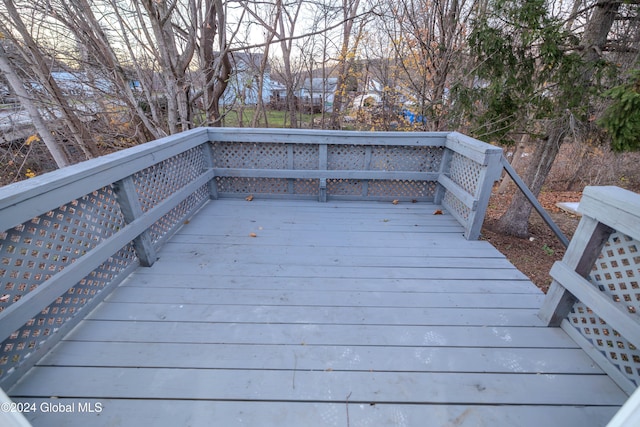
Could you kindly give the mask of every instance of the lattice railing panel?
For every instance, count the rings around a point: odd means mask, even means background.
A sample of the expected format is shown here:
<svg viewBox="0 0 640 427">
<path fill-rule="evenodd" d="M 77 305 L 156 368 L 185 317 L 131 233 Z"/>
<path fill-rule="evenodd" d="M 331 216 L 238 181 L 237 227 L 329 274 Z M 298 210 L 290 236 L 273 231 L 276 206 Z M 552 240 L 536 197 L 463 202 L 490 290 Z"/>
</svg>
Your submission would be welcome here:
<svg viewBox="0 0 640 427">
<path fill-rule="evenodd" d="M 264 143 L 213 143 L 212 146 L 214 165 L 219 168 L 235 168 L 258 169 L 286 169 L 288 162 L 288 156 L 286 144 Z"/>
<path fill-rule="evenodd" d="M 613 232 L 609 238 L 595 264 L 589 279 L 594 286 L 629 313 L 636 314 L 640 313 L 640 263 L 639 242 L 619 232 Z M 588 307 L 581 302 L 577 302 L 568 316 L 568 320 L 575 328 L 615 366 L 637 385 L 640 385 L 640 350 L 623 337 Z"/>
<path fill-rule="evenodd" d="M 45 286 L 48 279 L 68 266 L 124 227 L 124 220 L 112 188 L 108 186 L 59 207 L 10 230 L 0 233 L 0 255 L 2 264 L 0 268 L 0 312 L 41 286 Z M 130 244 L 95 270 L 78 284 L 69 283 L 69 290 L 2 343 L 0 358 L 0 377 L 12 367 L 19 363 L 50 335 L 69 319 L 130 263 L 135 261 L 135 255 Z"/>
<path fill-rule="evenodd" d="M 241 194 L 286 194 L 288 191 L 288 186 L 287 179 L 275 178 L 253 178 L 231 177 L 216 177 L 216 181 L 218 192 L 222 193 Z"/>
<path fill-rule="evenodd" d="M 449 177 L 456 183 L 470 194 L 475 197 L 478 189 L 480 176 L 483 166 L 455 151 L 452 155 L 450 166 Z"/>
<path fill-rule="evenodd" d="M 365 170 L 366 147 L 359 145 L 329 145 L 327 151 L 327 162 L 329 170 Z"/>
<path fill-rule="evenodd" d="M 319 195 L 319 179 L 294 179 L 293 184 L 294 194 L 299 195 Z"/>
<path fill-rule="evenodd" d="M 594 267 L 591 275 L 592 281 L 600 291 L 608 295 L 614 301 L 625 306 L 626 310 L 634 314 L 640 313 L 640 263 L 639 242 L 619 232 L 615 232 L 611 235 Z"/>
<path fill-rule="evenodd" d="M 435 182 L 429 181 L 417 181 L 395 180 L 371 180 L 368 185 L 368 196 L 381 196 L 393 198 L 415 198 L 432 198 L 435 193 L 437 185 Z"/>
<path fill-rule="evenodd" d="M 640 385 L 640 351 L 632 344 L 611 327 L 601 318 L 581 302 L 577 302 L 572 309 L 568 317 L 569 322 L 578 330 L 580 334 L 592 344 L 597 349 L 615 366 L 631 380 L 636 386 Z"/>
<path fill-rule="evenodd" d="M 205 160 L 204 150 L 204 146 L 197 146 L 183 153 L 179 154 L 143 170 L 133 175 L 133 180 L 135 184 L 143 211 L 146 212 L 189 183 L 194 181 L 207 167 Z"/>
<path fill-rule="evenodd" d="M 293 169 L 298 170 L 314 170 L 318 169 L 319 163 L 319 148 L 317 145 L 297 144 L 293 146 Z"/>
<path fill-rule="evenodd" d="M 468 220 L 472 210 L 468 207 L 460 200 L 454 195 L 450 192 L 446 192 L 443 199 L 443 205 L 451 212 L 457 213 L 459 217 L 463 219 L 464 221 Z"/>
<path fill-rule="evenodd" d="M 363 192 L 363 182 L 359 180 L 343 179 L 327 179 L 327 194 L 331 195 L 348 196 L 362 196 Z"/>
<path fill-rule="evenodd" d="M 197 190 L 175 207 L 149 228 L 151 239 L 157 249 L 160 247 L 162 242 L 169 232 L 191 215 L 196 208 L 204 203 L 209 197 L 208 185 L 204 185 Z"/>
<path fill-rule="evenodd" d="M 374 146 L 372 149 L 370 166 L 370 170 L 403 171 L 434 172 L 439 171 L 444 150 L 442 147 L 415 147 L 393 146 Z"/>
<path fill-rule="evenodd" d="M 2 342 L 0 352 L 0 377 L 27 358 L 33 351 L 65 323 L 74 316 L 90 301 L 137 259 L 132 244 L 128 245 L 110 258 L 62 295 L 22 327 Z"/>
<path fill-rule="evenodd" d="M 0 233 L 0 278 L 2 285 L 0 292 L 0 311 L 16 302 L 53 275 L 92 249 L 104 239 L 109 237 L 125 224 L 111 187 L 106 187 L 73 201 L 14 228 Z"/>
</svg>

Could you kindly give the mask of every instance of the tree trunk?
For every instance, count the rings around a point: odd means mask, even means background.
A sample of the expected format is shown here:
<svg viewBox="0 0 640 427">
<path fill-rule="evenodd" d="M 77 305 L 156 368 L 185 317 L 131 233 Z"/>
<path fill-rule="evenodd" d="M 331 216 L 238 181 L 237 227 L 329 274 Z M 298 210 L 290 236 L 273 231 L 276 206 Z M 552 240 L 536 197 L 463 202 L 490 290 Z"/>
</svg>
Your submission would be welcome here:
<svg viewBox="0 0 640 427">
<path fill-rule="evenodd" d="M 221 0 L 207 0 L 205 14 L 202 26 L 202 34 L 201 53 L 203 65 L 205 72 L 205 90 L 204 101 L 207 118 L 207 123 L 211 126 L 222 127 L 222 116 L 220 112 L 220 101 L 227 87 L 231 74 L 231 64 L 224 30 L 226 26 L 223 5 Z M 219 28 L 223 29 L 219 35 L 218 40 L 219 55 L 216 62 L 216 55 L 214 50 L 216 35 Z"/>
<path fill-rule="evenodd" d="M 538 195 L 542 187 L 558 153 L 564 137 L 568 128 L 561 123 L 557 123 L 553 128 L 546 139 L 542 141 L 537 145 L 523 178 L 534 195 Z M 521 191 L 517 190 L 514 195 L 510 205 L 507 210 L 499 219 L 496 226 L 501 232 L 523 238 L 528 237 L 529 233 L 528 228 L 528 223 L 532 210 L 532 206 Z"/>
<path fill-rule="evenodd" d="M 530 138 L 530 134 L 523 134 L 520 140 L 517 145 L 512 157 L 511 166 L 517 171 L 522 163 L 523 155 L 525 151 L 527 144 Z M 511 186 L 509 185 L 513 182 L 507 173 L 505 174 L 501 183 L 498 189 L 498 193 L 503 194 L 507 192 Z"/>
<path fill-rule="evenodd" d="M 176 13 L 175 4 L 167 4 L 150 0 L 146 0 L 142 3 L 147 12 L 155 38 L 155 41 L 158 45 L 157 54 L 162 70 L 162 76 L 165 84 L 167 108 L 167 120 L 170 134 L 189 129 L 191 125 L 189 98 L 190 85 L 186 76 L 186 72 L 195 51 L 195 27 L 198 21 L 195 9 L 195 4 L 191 1 L 185 6 L 190 14 L 190 21 L 183 31 L 186 42 L 179 49 L 172 20 L 172 14 Z"/>
<path fill-rule="evenodd" d="M 68 129 L 70 134 L 69 138 L 74 140 L 77 145 L 82 151 L 87 159 L 95 157 L 100 153 L 90 133 L 77 116 L 67 101 L 56 81 L 52 77 L 49 63 L 43 55 L 34 39 L 24 23 L 12 0 L 3 0 L 15 29 L 20 33 L 25 51 L 23 55 L 30 65 L 31 69 L 37 77 L 39 82 L 46 91 L 51 101 Z"/>
<path fill-rule="evenodd" d="M 290 42 L 282 38 L 280 42 L 283 58 L 284 72 L 286 91 L 286 96 L 287 108 L 290 121 L 290 128 L 297 128 L 297 119 L 296 115 L 297 105 L 294 91 L 295 81 L 292 70 L 291 61 L 291 53 Z M 281 37 L 284 33 L 285 35 L 284 13 L 280 12 L 279 19 Z"/>
<path fill-rule="evenodd" d="M 264 119 L 264 126 L 268 128 L 268 119 L 265 108 L 263 96 L 265 77 L 265 73 L 268 66 L 268 58 L 270 46 L 275 36 L 275 32 L 270 31 L 267 37 L 263 54 L 263 57 L 260 64 L 260 71 L 258 76 L 257 99 L 256 110 L 252 121 L 251 126 L 255 128 L 259 125 L 261 115 Z"/>
<path fill-rule="evenodd" d="M 0 43 L 0 68 L 20 103 L 28 113 L 36 130 L 59 168 L 67 166 L 71 163 L 62 146 L 56 140 L 46 125 L 36 106 L 24 87 L 23 83 L 13 69 L 4 49 Z"/>
<path fill-rule="evenodd" d="M 330 120 L 332 129 L 341 129 L 342 113 L 343 107 L 346 101 L 347 89 L 347 80 L 353 61 L 354 53 L 357 47 L 350 47 L 353 24 L 358 10 L 360 0 L 343 0 L 343 15 L 344 21 L 342 39 L 339 62 L 336 88 L 334 94 L 332 110 Z M 356 46 L 360 37 L 359 35 L 356 41 Z"/>
<path fill-rule="evenodd" d="M 54 16 L 61 22 L 76 36 L 85 52 L 88 73 L 93 64 L 99 65 L 104 75 L 108 76 L 109 80 L 114 86 L 114 95 L 123 101 L 131 111 L 137 132 L 132 136 L 141 143 L 167 135 L 161 128 L 152 124 L 129 84 L 129 80 L 117 55 L 110 44 L 106 34 L 87 0 L 75 0 L 66 6 L 69 11 L 68 16 L 62 16 L 53 9 Z M 116 3 L 112 3 L 113 10 L 123 34 L 128 32 L 127 24 L 121 14 Z M 128 52 L 133 60 L 138 77 L 142 80 L 143 71 L 135 59 L 136 56 L 130 43 L 125 43 Z M 151 106 L 151 95 L 146 98 Z"/>
</svg>

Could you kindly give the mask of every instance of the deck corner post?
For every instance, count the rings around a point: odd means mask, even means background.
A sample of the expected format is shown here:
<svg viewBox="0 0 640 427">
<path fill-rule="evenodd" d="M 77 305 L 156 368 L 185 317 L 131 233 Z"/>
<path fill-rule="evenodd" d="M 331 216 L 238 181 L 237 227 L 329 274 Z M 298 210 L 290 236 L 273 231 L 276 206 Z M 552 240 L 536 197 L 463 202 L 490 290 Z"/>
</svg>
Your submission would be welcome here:
<svg viewBox="0 0 640 427">
<path fill-rule="evenodd" d="M 480 173 L 475 198 L 476 200 L 475 209 L 473 209 L 467 224 L 465 236 L 468 240 L 477 240 L 481 234 L 481 230 L 485 217 L 494 184 L 501 174 L 502 168 L 501 163 L 502 153 L 502 149 L 495 147 L 485 150 L 485 164 Z"/>
<path fill-rule="evenodd" d="M 132 177 L 129 176 L 112 184 L 125 221 L 128 224 L 143 215 L 142 207 L 138 198 L 136 188 Z M 135 237 L 133 241 L 133 246 L 142 266 L 149 267 L 153 265 L 157 259 L 157 254 L 148 231 L 144 231 L 143 233 Z"/>
<path fill-rule="evenodd" d="M 608 226 L 588 216 L 583 216 L 564 256 L 562 262 L 581 276 L 587 277 L 609 237 L 614 230 Z M 548 293 L 539 311 L 538 316 L 547 326 L 557 327 L 569 313 L 576 299 L 568 290 L 554 279 Z"/>
</svg>

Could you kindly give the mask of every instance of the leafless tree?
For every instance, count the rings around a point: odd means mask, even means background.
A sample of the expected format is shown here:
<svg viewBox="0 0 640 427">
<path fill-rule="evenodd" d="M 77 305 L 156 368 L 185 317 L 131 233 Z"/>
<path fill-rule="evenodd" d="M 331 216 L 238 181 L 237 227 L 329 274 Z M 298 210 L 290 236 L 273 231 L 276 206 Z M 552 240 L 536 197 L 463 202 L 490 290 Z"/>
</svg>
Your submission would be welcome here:
<svg viewBox="0 0 640 427">
<path fill-rule="evenodd" d="M 341 126 L 341 119 L 343 111 L 343 107 L 347 98 L 347 79 L 352 68 L 364 26 L 366 20 L 359 20 L 357 25 L 356 18 L 359 14 L 360 0 L 342 0 L 341 13 L 342 13 L 343 23 L 341 31 L 341 39 L 337 61 L 338 68 L 336 89 L 334 94 L 331 118 L 331 127 L 338 130 Z"/>
<path fill-rule="evenodd" d="M 67 130 L 67 138 L 74 140 L 76 145 L 83 153 L 86 158 L 92 158 L 99 154 L 97 146 L 91 134 L 72 107 L 59 85 L 51 76 L 51 60 L 43 51 L 37 40 L 33 37 L 32 32 L 23 18 L 23 11 L 33 9 L 25 4 L 18 4 L 13 0 L 3 0 L 4 8 L 0 12 L 3 17 L 0 29 L 10 41 L 23 60 L 28 65 L 33 76 L 39 84 L 56 114 L 60 117 Z"/>
<path fill-rule="evenodd" d="M 442 130 L 448 127 L 447 117 L 449 102 L 448 91 L 457 77 L 456 71 L 459 67 L 460 57 L 466 46 L 465 36 L 467 31 L 473 3 L 469 0 L 400 0 L 393 3 L 380 3 L 379 8 L 386 30 L 387 38 L 395 53 L 396 65 L 401 73 L 405 88 L 405 97 L 414 104 L 414 111 L 426 119 L 426 127 L 430 130 Z"/>
<path fill-rule="evenodd" d="M 67 166 L 71 163 L 63 147 L 60 143 L 51 133 L 47 127 L 45 122 L 33 99 L 24 86 L 22 80 L 14 69 L 12 64 L 8 57 L 4 48 L 0 43 L 0 69 L 20 102 L 31 117 L 35 128 L 51 154 L 57 166 L 60 168 Z"/>
</svg>

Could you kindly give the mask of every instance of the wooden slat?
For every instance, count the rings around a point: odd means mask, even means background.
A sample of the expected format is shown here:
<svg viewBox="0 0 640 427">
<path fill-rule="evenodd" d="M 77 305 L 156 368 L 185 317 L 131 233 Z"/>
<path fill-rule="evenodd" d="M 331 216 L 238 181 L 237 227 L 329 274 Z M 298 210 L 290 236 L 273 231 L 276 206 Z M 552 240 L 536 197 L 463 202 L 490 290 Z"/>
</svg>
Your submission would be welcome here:
<svg viewBox="0 0 640 427">
<path fill-rule="evenodd" d="M 322 144 L 337 145 L 351 145 L 418 146 L 428 146 L 437 147 L 445 145 L 445 139 L 450 132 L 387 132 L 382 133 L 373 131 L 357 131 L 348 132 L 344 131 L 296 129 L 252 128 L 207 128 L 210 141 L 272 143 Z"/>
<path fill-rule="evenodd" d="M 216 289 L 239 289 L 304 290 L 322 289 L 328 291 L 358 291 L 381 292 L 487 294 L 527 294 L 542 295 L 541 291 L 527 280 L 485 280 L 437 279 L 426 281 L 418 279 L 397 279 L 369 278 L 365 279 L 343 278 L 301 278 L 294 280 L 288 277 L 262 277 L 258 280 L 249 276 L 224 276 L 203 274 L 178 277 L 168 277 L 162 274 L 138 274 L 135 278 L 124 283 L 122 287 L 142 287 L 154 289 L 166 287 L 195 289 L 199 288 Z"/>
<path fill-rule="evenodd" d="M 506 347 L 579 348 L 560 328 L 549 328 L 527 325 L 470 326 L 466 325 L 424 325 L 420 326 L 400 324 L 379 325 L 375 324 L 335 324 L 335 320 L 328 319 L 326 324 L 315 323 L 284 324 L 276 320 L 271 324 L 248 322 L 251 311 L 246 309 L 245 323 L 234 322 L 231 318 L 229 323 L 162 321 L 163 312 L 153 321 L 123 320 L 115 321 L 89 320 L 70 334 L 68 339 L 76 341 L 132 342 L 147 343 L 151 342 L 249 344 L 332 345 L 420 346 L 429 347 L 450 346 L 477 347 Z M 391 318 L 387 322 L 392 323 L 395 319 Z"/>
<path fill-rule="evenodd" d="M 449 347 L 324 346 L 298 345 L 299 346 L 239 344 L 202 344 L 148 343 L 142 347 L 137 343 L 112 342 L 107 346 L 99 342 L 86 342 L 70 341 L 53 349 L 38 365 L 47 366 L 162 367 L 213 369 L 256 369 L 289 370 L 293 367 L 302 370 L 368 371 L 413 372 L 423 371 L 436 372 L 472 372 L 562 374 L 603 374 L 593 363 L 581 349 L 550 348 L 538 349 L 533 348 Z M 203 354 L 215 354 L 215 357 L 203 357 Z"/>
<path fill-rule="evenodd" d="M 504 258 L 477 258 L 452 255 L 448 257 L 424 256 L 403 256 L 389 257 L 382 254 L 371 256 L 326 254 L 314 254 L 310 251 L 306 253 L 295 250 L 283 253 L 275 248 L 271 251 L 262 250 L 262 254 L 257 254 L 253 257 L 249 258 L 248 254 L 237 253 L 213 252 L 206 250 L 176 250 L 172 247 L 162 251 L 161 257 L 168 258 L 168 263 L 172 264 L 192 262 L 204 267 L 204 265 L 213 266 L 220 265 L 227 268 L 227 274 L 235 274 L 235 268 L 241 269 L 252 268 L 257 265 L 268 265 L 281 264 L 285 258 L 288 266 L 329 267 L 348 267 L 354 270 L 360 268 L 364 269 L 377 267 L 391 269 L 423 268 L 454 269 L 475 268 L 513 270 L 513 266 Z M 370 276 L 365 271 L 365 275 Z"/>
<path fill-rule="evenodd" d="M 395 248 L 403 248 L 421 250 L 443 248 L 455 249 L 456 245 L 455 239 L 462 236 L 462 232 L 458 233 L 441 233 L 437 231 L 419 235 L 412 233 L 407 233 L 404 237 L 396 238 L 391 232 L 386 236 L 381 236 L 377 239 L 366 235 L 371 233 L 360 233 L 360 236 L 346 233 L 318 233 L 314 241 L 308 240 L 308 233 L 267 233 L 280 238 L 272 241 L 265 239 L 266 235 L 259 230 L 259 224 L 254 229 L 237 231 L 233 234 L 223 235 L 207 235 L 199 234 L 196 230 L 189 228 L 171 240 L 176 243 L 188 243 L 192 241 L 194 245 L 203 244 L 212 245 L 211 251 L 221 245 L 236 245 L 241 244 L 245 245 L 249 243 L 256 246 L 266 245 L 275 246 L 287 246 L 294 248 L 302 246 L 321 247 L 352 248 L 356 251 L 360 248 L 374 248 L 378 249 Z M 470 241 L 470 248 L 478 248 L 487 247 L 488 243 L 484 241 Z M 257 239 L 249 240 L 249 232 L 256 232 Z M 365 239 L 359 238 L 365 235 Z"/>
<path fill-rule="evenodd" d="M 422 279 L 426 280 L 435 279 L 466 279 L 489 280 L 497 279 L 506 280 L 523 280 L 527 277 L 514 268 L 459 268 L 454 265 L 449 268 L 405 268 L 365 267 L 359 268 L 340 266 L 300 266 L 283 264 L 287 261 L 283 259 L 282 264 L 272 265 L 253 265 L 250 272 L 240 266 L 223 266 L 211 264 L 194 265 L 191 270 L 184 271 L 186 275 L 197 274 L 228 275 L 250 275 L 254 277 L 316 277 L 339 278 L 357 278 Z M 149 273 L 162 274 L 171 274 L 180 268 L 180 263 L 171 263 L 170 256 L 161 263 L 157 263 L 149 269 Z"/>
<path fill-rule="evenodd" d="M 508 426 L 531 427 L 549 426 L 578 427 L 602 427 L 615 413 L 618 406 L 571 407 L 529 405 L 475 405 L 471 406 L 455 404 L 406 405 L 382 403 L 368 404 L 342 402 L 338 403 L 221 401 L 183 400 L 72 399 L 65 398 L 54 401 L 64 405 L 86 404 L 93 408 L 99 403 L 102 408 L 101 413 L 60 413 L 47 417 L 43 414 L 32 414 L 34 426 L 63 427 L 78 425 L 85 427 L 102 427 L 106 425 L 119 425 L 169 427 L 192 425 L 197 426 L 211 425 L 228 426 L 242 425 L 251 426 L 266 426 L 270 420 L 276 420 L 279 427 L 289 426 L 324 427 L 328 425 L 347 426 L 420 426 L 425 424 L 437 426 Z M 23 399 L 17 398 L 18 402 L 34 403 L 38 407 L 42 404 L 48 405 L 53 400 L 37 398 Z"/>
<path fill-rule="evenodd" d="M 294 245 L 278 245 L 262 242 L 257 245 L 244 239 L 244 243 L 233 244 L 223 243 L 215 244 L 216 260 L 221 260 L 221 257 L 233 258 L 237 261 L 242 260 L 259 263 L 263 259 L 272 257 L 274 253 L 287 257 L 294 256 L 299 258 L 330 259 L 338 259 L 342 262 L 351 262 L 355 259 L 367 261 L 385 259 L 407 259 L 414 260 L 418 259 L 451 258 L 488 259 L 499 259 L 504 260 L 505 256 L 496 250 L 489 250 L 485 247 L 458 248 L 437 246 L 429 247 L 386 247 L 382 252 L 380 248 L 368 246 L 355 247 L 341 246 Z M 203 241 L 184 243 L 171 239 L 162 249 L 163 256 L 180 254 L 184 256 L 189 253 L 195 256 L 212 253 L 210 244 Z"/>
<path fill-rule="evenodd" d="M 213 306 L 209 304 L 166 304 L 161 307 L 155 306 L 158 310 L 149 315 L 145 306 L 141 306 L 139 312 L 129 314 L 129 318 L 141 320 L 149 318 L 166 320 L 226 323 L 259 322 L 313 324 L 378 324 L 391 321 L 395 325 L 475 325 L 498 326 L 540 326 L 540 321 L 535 315 L 535 309 L 509 309 L 501 308 L 471 309 L 465 308 L 449 309 L 445 308 L 379 307 L 350 307 L 302 306 L 249 305 L 241 303 L 234 305 Z M 115 311 L 114 318 L 122 318 L 127 311 Z M 111 310 L 118 310 L 117 306 Z M 251 317 L 246 313 L 252 313 Z"/>
<path fill-rule="evenodd" d="M 450 132 L 446 138 L 446 147 L 451 150 L 455 151 L 483 166 L 488 164 L 488 158 L 490 154 L 502 153 L 501 148 L 489 145 L 481 141 L 458 132 Z"/>
<path fill-rule="evenodd" d="M 118 303 L 201 304 L 215 306 L 223 305 L 272 306 L 301 306 L 305 307 L 318 306 L 330 307 L 411 308 L 464 308 L 537 309 L 544 296 L 539 294 L 518 294 L 496 295 L 471 293 L 473 294 L 426 293 L 346 291 L 306 290 L 251 290 L 190 288 L 159 288 L 153 289 L 141 287 L 121 287 L 110 294 L 107 300 L 110 303 Z"/>
<path fill-rule="evenodd" d="M 445 175 L 443 175 L 438 178 L 438 183 L 445 187 L 446 190 L 450 192 L 468 208 L 473 212 L 477 207 L 477 200 L 463 188 Z"/>
<path fill-rule="evenodd" d="M 628 190 L 613 186 L 603 186 L 601 187 L 585 187 L 579 207 L 579 211 L 584 215 L 606 224 L 614 228 L 618 231 L 640 241 L 640 197 L 636 194 Z"/>
<path fill-rule="evenodd" d="M 302 179 L 317 179 L 321 178 L 332 179 L 352 179 L 375 180 L 398 180 L 421 181 L 434 181 L 438 179 L 438 173 L 426 172 L 386 171 L 360 170 L 302 170 L 280 169 L 259 169 L 237 168 L 214 168 L 215 176 L 258 178 L 279 178 Z"/>
<path fill-rule="evenodd" d="M 20 382 L 11 390 L 14 395 L 73 397 L 81 395 L 94 398 L 101 396 L 118 396 L 125 398 L 248 400 L 332 402 L 344 402 L 347 398 L 354 403 L 384 402 L 409 403 L 510 404 L 621 405 L 628 396 L 604 375 L 510 374 L 403 372 L 304 371 L 294 369 L 293 359 L 290 370 L 279 371 L 265 370 L 221 370 L 146 368 L 124 369 L 120 368 L 70 367 L 33 367 L 32 372 L 41 382 Z"/>
</svg>

